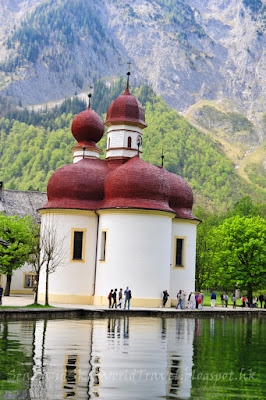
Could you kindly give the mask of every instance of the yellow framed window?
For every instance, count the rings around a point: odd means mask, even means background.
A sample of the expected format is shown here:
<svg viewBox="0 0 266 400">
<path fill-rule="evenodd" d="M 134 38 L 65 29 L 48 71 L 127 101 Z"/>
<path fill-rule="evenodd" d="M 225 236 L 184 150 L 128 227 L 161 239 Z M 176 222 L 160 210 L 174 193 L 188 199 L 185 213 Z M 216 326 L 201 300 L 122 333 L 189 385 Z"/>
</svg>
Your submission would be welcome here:
<svg viewBox="0 0 266 400">
<path fill-rule="evenodd" d="M 185 268 L 186 256 L 186 251 L 185 253 L 186 245 L 186 239 L 185 237 L 175 236 L 174 239 L 174 257 L 173 264 L 174 268 Z"/>
<path fill-rule="evenodd" d="M 85 262 L 85 253 L 86 233 L 86 229 L 80 229 L 72 228 L 71 233 L 71 261 L 84 262 Z"/>
<path fill-rule="evenodd" d="M 35 282 L 37 278 L 37 274 L 31 273 L 24 273 L 24 280 L 23 287 L 26 288 L 34 288 L 35 286 Z"/>
<path fill-rule="evenodd" d="M 106 257 L 107 239 L 107 230 L 103 230 L 101 231 L 100 242 L 100 256 L 99 260 L 102 261 L 106 261 Z"/>
</svg>

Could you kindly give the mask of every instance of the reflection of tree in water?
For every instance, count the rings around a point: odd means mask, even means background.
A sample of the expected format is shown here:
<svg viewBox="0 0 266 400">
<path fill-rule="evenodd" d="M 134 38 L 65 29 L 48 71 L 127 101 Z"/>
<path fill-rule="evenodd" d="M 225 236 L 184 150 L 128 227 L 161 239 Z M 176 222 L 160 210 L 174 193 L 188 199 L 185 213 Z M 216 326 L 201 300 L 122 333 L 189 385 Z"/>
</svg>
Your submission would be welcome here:
<svg viewBox="0 0 266 400">
<path fill-rule="evenodd" d="M 1 398 L 24 398 L 28 398 L 29 394 L 29 385 L 32 374 L 32 358 L 30 349 L 31 345 L 31 341 L 29 339 L 29 343 L 22 344 L 19 339 L 19 331 L 16 332 L 12 327 L 11 323 L 9 323 L 11 328 L 9 333 L 9 326 L 7 322 L 1 324 L 0 337 L 0 394 Z M 14 328 L 18 327 L 17 321 L 13 326 Z M 23 321 L 19 327 L 23 327 Z"/>
<path fill-rule="evenodd" d="M 191 394 L 192 398 L 203 398 L 207 400 L 220 397 L 223 392 L 229 398 L 252 398 L 261 399 L 266 398 L 266 394 L 264 374 L 262 367 L 265 363 L 266 333 L 266 326 L 264 318 L 262 322 L 254 317 L 252 318 L 220 318 L 201 320 L 202 329 L 199 329 L 199 322 L 195 330 L 196 334 L 193 343 L 193 352 L 192 387 Z"/>
</svg>

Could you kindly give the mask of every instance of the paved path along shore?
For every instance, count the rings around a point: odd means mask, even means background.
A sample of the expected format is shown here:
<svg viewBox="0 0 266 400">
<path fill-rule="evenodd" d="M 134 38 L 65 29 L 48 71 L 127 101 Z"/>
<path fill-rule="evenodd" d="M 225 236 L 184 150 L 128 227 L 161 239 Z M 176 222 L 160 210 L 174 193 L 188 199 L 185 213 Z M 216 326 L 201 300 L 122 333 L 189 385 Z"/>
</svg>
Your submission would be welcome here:
<svg viewBox="0 0 266 400">
<path fill-rule="evenodd" d="M 11 296 L 4 296 L 2 299 L 2 308 L 7 307 L 23 307 L 27 305 L 33 304 L 34 299 L 33 295 L 15 295 Z M 110 309 L 106 306 L 101 306 L 73 304 L 68 304 L 50 303 L 50 305 L 59 308 L 71 309 L 86 310 L 96 311 L 99 310 L 101 311 L 108 310 L 108 314 L 113 311 L 123 311 L 119 309 Z M 209 306 L 204 306 L 203 310 L 194 310 L 194 312 L 200 313 L 204 313 L 204 311 L 226 312 L 230 311 L 231 312 L 256 311 L 260 310 L 266 313 L 266 309 L 256 308 L 246 308 L 238 307 L 234 310 L 232 306 L 227 307 L 216 306 L 214 309 Z M 159 311 L 164 313 L 171 312 L 182 312 L 186 311 L 186 313 L 192 311 L 187 308 L 183 310 L 173 308 L 151 308 L 131 307 L 130 310 L 133 311 Z"/>
</svg>

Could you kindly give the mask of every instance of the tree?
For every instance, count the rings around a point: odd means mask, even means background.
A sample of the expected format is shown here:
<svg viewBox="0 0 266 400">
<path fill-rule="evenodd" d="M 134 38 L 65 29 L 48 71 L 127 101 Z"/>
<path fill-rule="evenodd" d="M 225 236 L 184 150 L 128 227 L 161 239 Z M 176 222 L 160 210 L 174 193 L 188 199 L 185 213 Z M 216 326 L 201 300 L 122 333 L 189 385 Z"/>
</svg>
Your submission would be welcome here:
<svg viewBox="0 0 266 400">
<path fill-rule="evenodd" d="M 2 212 L 0 215 L 0 234 L 1 238 L 8 242 L 9 246 L 5 247 L 0 245 L 0 272 L 6 275 L 7 279 L 4 295 L 9 297 L 10 293 L 10 289 L 13 272 L 29 260 L 31 254 L 32 232 L 34 224 L 33 219 L 28 216 L 21 218 L 14 216 L 5 216 Z"/>
<path fill-rule="evenodd" d="M 40 270 L 43 265 L 45 266 L 45 276 L 46 280 L 45 295 L 45 305 L 49 305 L 48 299 L 49 283 L 49 274 L 53 273 L 60 264 L 61 266 L 65 254 L 64 251 L 64 244 L 65 236 L 60 233 L 57 228 L 58 224 L 57 223 L 56 218 L 52 218 L 51 215 L 47 215 L 45 219 L 43 219 L 42 223 L 40 241 L 39 245 L 40 255 L 39 262 Z"/>
<path fill-rule="evenodd" d="M 217 265 L 216 276 L 217 282 L 233 286 L 237 285 L 242 290 L 248 290 L 248 298 L 252 298 L 252 293 L 254 289 L 264 288 L 266 283 L 266 221 L 260 217 L 240 217 L 238 215 L 225 220 L 223 224 L 213 230 L 213 247 L 215 247 L 214 261 Z"/>
<path fill-rule="evenodd" d="M 212 246 L 212 231 L 214 227 L 218 226 L 221 221 L 221 217 L 219 215 L 211 213 L 202 209 L 199 206 L 195 213 L 195 214 L 201 221 L 197 229 L 196 256 L 196 272 L 195 277 L 197 290 L 201 290 L 204 285 L 206 286 L 210 283 L 213 270 L 213 257 L 215 249 Z"/>
</svg>

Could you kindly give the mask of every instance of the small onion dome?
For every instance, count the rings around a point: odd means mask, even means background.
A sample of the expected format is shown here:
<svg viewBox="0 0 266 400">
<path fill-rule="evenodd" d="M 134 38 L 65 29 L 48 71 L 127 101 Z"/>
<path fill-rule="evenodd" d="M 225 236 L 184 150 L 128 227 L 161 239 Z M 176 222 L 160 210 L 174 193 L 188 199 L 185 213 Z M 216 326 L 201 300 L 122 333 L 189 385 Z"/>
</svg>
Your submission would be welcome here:
<svg viewBox="0 0 266 400">
<path fill-rule="evenodd" d="M 178 217 L 182 218 L 193 219 L 197 219 L 192 213 L 193 199 L 193 194 L 191 189 L 188 183 L 180 176 L 170 172 L 166 171 L 167 177 L 170 187 L 170 196 L 169 203 L 170 207 L 174 210 Z"/>
<path fill-rule="evenodd" d="M 128 88 L 126 88 L 125 92 L 112 102 L 108 109 L 105 124 L 107 126 L 114 124 L 124 123 L 128 123 L 139 126 L 141 128 L 147 127 L 145 120 L 145 115 L 144 110 L 140 102 L 130 93 Z"/>
<path fill-rule="evenodd" d="M 102 208 L 137 208 L 159 210 L 173 212 L 169 206 L 168 201 L 170 190 L 169 184 L 164 170 L 145 162 L 136 155 L 124 164 L 112 171 L 108 176 L 105 183 L 105 199 Z"/>
<path fill-rule="evenodd" d="M 83 111 L 77 115 L 73 120 L 71 130 L 73 135 L 78 143 L 89 142 L 98 142 L 102 137 L 104 133 L 104 125 L 101 117 L 95 112 L 88 107 L 85 111 Z"/>
<path fill-rule="evenodd" d="M 104 196 L 104 183 L 109 171 L 107 164 L 105 161 L 97 159 L 90 159 L 84 158 L 76 163 L 64 166 L 54 172 L 49 181 L 47 189 L 48 203 L 43 208 L 77 209 L 92 210 L 98 209 Z"/>
</svg>

